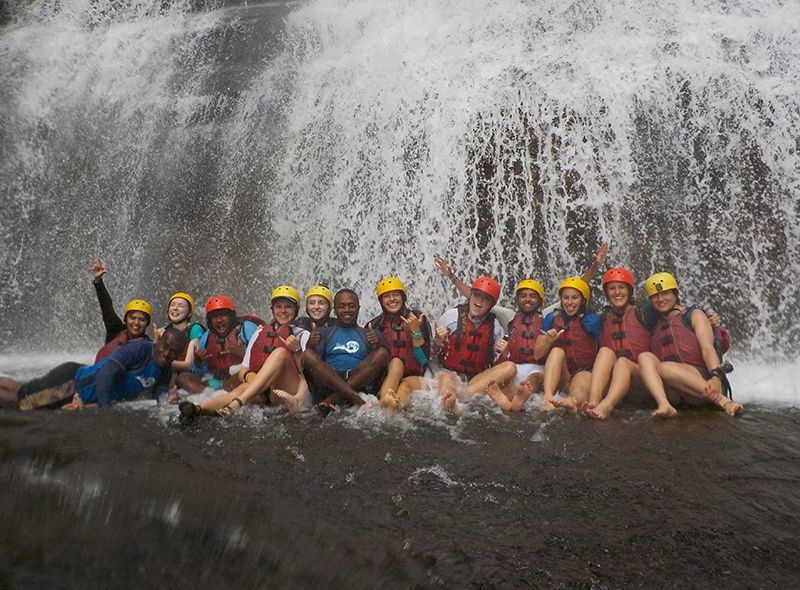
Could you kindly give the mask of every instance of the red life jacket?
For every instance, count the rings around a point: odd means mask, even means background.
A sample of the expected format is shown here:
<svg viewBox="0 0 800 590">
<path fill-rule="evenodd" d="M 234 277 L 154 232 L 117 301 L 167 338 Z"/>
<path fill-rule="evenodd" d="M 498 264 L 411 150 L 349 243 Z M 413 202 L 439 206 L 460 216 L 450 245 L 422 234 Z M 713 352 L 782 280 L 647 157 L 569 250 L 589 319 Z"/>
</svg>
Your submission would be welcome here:
<svg viewBox="0 0 800 590">
<path fill-rule="evenodd" d="M 635 307 L 630 305 L 621 313 L 615 308 L 609 309 L 605 314 L 603 320 L 603 326 L 600 338 L 600 345 L 612 349 L 616 354 L 617 358 L 625 358 L 637 362 L 638 354 L 650 350 L 651 334 L 641 321 Z"/>
<path fill-rule="evenodd" d="M 553 329 L 558 330 L 564 329 L 565 331 L 555 342 L 554 347 L 561 348 L 565 351 L 568 371 L 573 374 L 581 370 L 589 370 L 593 365 L 598 349 L 598 343 L 582 328 L 582 314 L 570 317 L 561 312 L 555 316 L 552 326 Z"/>
<path fill-rule="evenodd" d="M 398 358 L 402 360 L 405 368 L 403 376 L 421 376 L 425 370 L 416 358 L 413 351 L 414 347 L 410 328 L 399 316 L 391 317 L 383 314 L 371 320 L 370 325 L 382 332 L 387 348 L 391 358 Z M 417 309 L 412 312 L 418 316 L 422 314 Z M 426 333 L 423 328 L 423 335 Z"/>
<path fill-rule="evenodd" d="M 228 354 L 227 352 L 231 347 L 239 342 L 239 336 L 242 324 L 238 323 L 227 333 L 226 337 L 219 337 L 211 330 L 208 336 L 205 349 L 207 353 L 206 362 L 210 373 L 217 379 L 226 379 L 229 375 L 229 367 L 236 365 L 241 364 L 243 357 L 239 355 Z"/>
<path fill-rule="evenodd" d="M 701 367 L 706 366 L 699 343 L 690 322 L 691 313 L 697 308 L 689 307 L 669 318 L 661 316 L 654 329 L 649 350 L 660 360 L 665 361 L 679 362 Z"/>
<path fill-rule="evenodd" d="M 534 355 L 534 348 L 535 342 L 540 333 L 543 319 L 539 313 L 526 315 L 518 312 L 509 324 L 508 335 L 508 345 L 503 355 L 498 359 L 497 363 L 509 360 L 517 364 L 541 363 L 542 359 L 536 359 Z"/>
<path fill-rule="evenodd" d="M 468 317 L 468 304 L 458 305 L 458 320 L 457 329 L 447 337 L 441 356 L 441 363 L 444 368 L 457 372 L 462 373 L 471 378 L 491 366 L 493 359 L 495 315 L 490 312 L 485 320 L 477 328 Z"/>
<path fill-rule="evenodd" d="M 292 327 L 289 323 L 281 325 L 279 324 L 268 324 L 263 326 L 259 332 L 254 343 L 250 351 L 249 368 L 251 371 L 258 372 L 272 351 L 279 347 L 287 348 L 279 338 L 285 339 L 292 334 Z"/>
<path fill-rule="evenodd" d="M 122 346 L 130 342 L 144 338 L 150 340 L 146 335 L 133 339 L 129 339 L 127 331 L 125 329 L 106 343 L 97 353 L 95 360 L 95 364 Z"/>
</svg>

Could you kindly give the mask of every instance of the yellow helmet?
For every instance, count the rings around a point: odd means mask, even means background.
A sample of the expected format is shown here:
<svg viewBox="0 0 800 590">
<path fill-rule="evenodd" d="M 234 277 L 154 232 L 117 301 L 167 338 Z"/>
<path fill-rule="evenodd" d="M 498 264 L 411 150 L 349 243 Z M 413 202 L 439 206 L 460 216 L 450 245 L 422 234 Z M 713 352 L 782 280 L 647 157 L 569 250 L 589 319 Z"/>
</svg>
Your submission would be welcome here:
<svg viewBox="0 0 800 590">
<path fill-rule="evenodd" d="M 663 272 L 652 274 L 645 282 L 645 290 L 648 297 L 650 297 L 660 292 L 674 289 L 678 290 L 678 284 L 674 276 L 669 273 Z"/>
<path fill-rule="evenodd" d="M 567 277 L 559 286 L 558 290 L 559 296 L 563 288 L 572 288 L 578 290 L 581 294 L 587 303 L 589 300 L 591 291 L 589 285 L 582 279 L 578 277 Z"/>
<path fill-rule="evenodd" d="M 544 301 L 544 290 L 542 285 L 538 281 L 531 279 L 524 279 L 519 282 L 515 290 L 515 294 L 516 293 L 523 289 L 530 289 L 536 292 L 539 296 L 542 301 Z"/>
<path fill-rule="evenodd" d="M 271 303 L 274 303 L 275 300 L 279 298 L 287 298 L 293 301 L 297 305 L 299 306 L 301 297 L 298 291 L 293 287 L 289 285 L 281 285 L 274 289 L 271 294 Z"/>
<path fill-rule="evenodd" d="M 148 316 L 148 320 L 152 318 L 152 307 L 150 303 L 145 300 L 141 299 L 131 299 L 127 304 L 124 310 L 124 316 L 133 311 L 139 311 L 144 313 Z"/>
<path fill-rule="evenodd" d="M 306 299 L 312 296 L 320 296 L 324 298 L 328 301 L 331 306 L 333 305 L 333 295 L 331 291 L 326 285 L 318 284 L 309 289 L 306 295 Z"/>
<path fill-rule="evenodd" d="M 384 294 L 391 291 L 401 291 L 405 295 L 407 294 L 405 286 L 398 278 L 392 277 L 388 277 L 380 280 L 376 287 L 376 293 L 379 298 Z"/>
<path fill-rule="evenodd" d="M 168 307 L 175 298 L 181 298 L 187 301 L 189 308 L 188 317 L 192 316 L 195 305 L 193 298 L 187 293 L 183 292 L 176 292 L 169 297 L 168 303 Z"/>
</svg>

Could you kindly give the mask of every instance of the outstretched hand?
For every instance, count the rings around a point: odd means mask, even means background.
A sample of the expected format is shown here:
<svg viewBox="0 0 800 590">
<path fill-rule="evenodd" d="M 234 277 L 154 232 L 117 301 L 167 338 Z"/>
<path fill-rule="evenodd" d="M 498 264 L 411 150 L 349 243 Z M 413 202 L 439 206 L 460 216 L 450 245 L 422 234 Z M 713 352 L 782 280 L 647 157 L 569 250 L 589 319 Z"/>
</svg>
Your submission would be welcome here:
<svg viewBox="0 0 800 590">
<path fill-rule="evenodd" d="M 554 342 L 565 332 L 565 329 L 561 329 L 557 331 L 556 329 L 552 328 L 546 332 L 546 334 L 551 341 Z"/>
<path fill-rule="evenodd" d="M 607 256 L 609 249 L 609 242 L 603 242 L 598 248 L 594 255 L 594 261 L 597 266 L 598 267 L 602 266 Z"/>
<path fill-rule="evenodd" d="M 412 333 L 421 332 L 421 324 L 424 318 L 424 313 L 417 316 L 412 312 L 409 312 L 408 317 L 401 316 L 402 321 L 405 322 L 408 327 Z"/>
<path fill-rule="evenodd" d="M 447 261 L 441 257 L 435 254 L 434 259 L 434 264 L 439 271 L 447 278 L 452 278 L 454 273 L 451 267 Z"/>
<path fill-rule="evenodd" d="M 102 278 L 105 273 L 106 275 L 107 269 L 103 265 L 100 259 L 94 259 L 91 270 L 93 277 L 93 282 L 98 282 Z"/>
</svg>

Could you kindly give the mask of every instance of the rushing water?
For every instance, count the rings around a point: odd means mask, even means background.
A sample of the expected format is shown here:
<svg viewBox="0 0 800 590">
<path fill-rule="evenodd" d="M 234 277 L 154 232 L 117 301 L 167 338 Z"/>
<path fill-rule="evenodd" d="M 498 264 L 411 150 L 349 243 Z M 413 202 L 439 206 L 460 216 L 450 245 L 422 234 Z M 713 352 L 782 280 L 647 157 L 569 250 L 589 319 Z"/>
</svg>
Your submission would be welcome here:
<svg viewBox="0 0 800 590">
<path fill-rule="evenodd" d="M 451 302 L 454 294 L 429 263 L 434 253 L 448 256 L 466 279 L 482 269 L 501 277 L 507 297 L 520 276 L 534 275 L 545 283 L 550 299 L 558 280 L 585 267 L 599 240 L 612 241 L 611 263 L 630 265 L 640 279 L 656 269 L 670 269 L 678 275 L 686 299 L 713 303 L 731 327 L 739 350 L 774 360 L 794 360 L 800 339 L 797 305 L 800 240 L 798 185 L 798 3 L 776 2 L 540 1 L 451 2 L 366 0 L 216 6 L 212 3 L 36 0 L 17 4 L 0 36 L 0 109 L 4 216 L 0 222 L 0 305 L 15 312 L 0 326 L 0 341 L 15 349 L 88 345 L 98 339 L 96 312 L 85 270 L 93 256 L 104 258 L 112 272 L 108 280 L 119 300 L 139 294 L 160 302 L 178 287 L 205 297 L 218 290 L 233 293 L 248 310 L 264 313 L 265 293 L 280 280 L 306 287 L 319 280 L 361 289 L 369 312 L 376 309 L 370 290 L 381 275 L 398 274 L 410 285 L 413 300 L 434 315 Z M 34 328 L 52 324 L 45 338 Z"/>
<path fill-rule="evenodd" d="M 243 310 L 266 314 L 266 293 L 280 281 L 304 288 L 325 279 L 335 288 L 355 285 L 364 295 L 363 319 L 377 309 L 371 288 L 382 275 L 397 274 L 407 282 L 413 303 L 436 316 L 456 294 L 430 265 L 433 254 L 446 255 L 465 279 L 485 270 L 501 278 L 507 301 L 518 278 L 531 275 L 545 282 L 549 301 L 560 278 L 584 268 L 599 240 L 612 241 L 611 263 L 629 265 L 640 279 L 656 269 L 676 272 L 686 300 L 708 302 L 720 311 L 735 336 L 733 391 L 748 411 L 735 420 L 713 411 L 690 412 L 670 423 L 653 422 L 642 408 L 622 407 L 608 423 L 531 411 L 510 418 L 477 401 L 457 423 L 444 418 L 434 399 L 422 396 L 409 414 L 389 418 L 374 409 L 327 418 L 248 408 L 230 420 L 208 420 L 181 430 L 174 407 L 135 403 L 104 412 L 0 414 L 0 587 L 378 587 L 792 587 L 800 576 L 798 391 L 800 237 L 798 71 L 800 3 L 761 0 L 712 1 L 331 0 L 296 3 L 158 0 L 13 0 L 0 5 L 0 372 L 23 380 L 98 344 L 102 331 L 87 268 L 97 255 L 111 268 L 107 282 L 117 302 L 140 295 L 161 304 L 177 288 L 204 298 L 220 290 L 234 295 Z"/>
</svg>

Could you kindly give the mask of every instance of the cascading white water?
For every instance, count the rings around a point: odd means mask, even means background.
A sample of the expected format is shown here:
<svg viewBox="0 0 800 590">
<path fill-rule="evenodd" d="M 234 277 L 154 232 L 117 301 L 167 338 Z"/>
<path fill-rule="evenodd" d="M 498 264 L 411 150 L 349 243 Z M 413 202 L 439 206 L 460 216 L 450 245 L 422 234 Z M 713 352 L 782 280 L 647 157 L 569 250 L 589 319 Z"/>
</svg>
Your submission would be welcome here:
<svg viewBox="0 0 800 590">
<path fill-rule="evenodd" d="M 640 280 L 656 269 L 676 272 L 686 300 L 712 303 L 729 322 L 741 349 L 792 359 L 800 341 L 797 276 L 800 266 L 798 126 L 799 6 L 772 2 L 540 1 L 317 1 L 296 6 L 279 30 L 282 13 L 271 4 L 190 11 L 175 2 L 164 11 L 160 2 L 73 2 L 21 19 L 0 31 L 0 81 L 5 218 L 0 224 L 0 302 L 16 310 L 0 337 L 10 343 L 26 339 L 26 321 L 40 325 L 55 312 L 57 323 L 69 323 L 76 305 L 82 322 L 93 322 L 96 313 L 83 269 L 93 255 L 104 255 L 116 273 L 118 298 L 143 292 L 160 301 L 176 287 L 207 295 L 224 288 L 264 313 L 264 292 L 279 280 L 306 287 L 321 279 L 335 287 L 356 286 L 365 295 L 363 318 L 376 309 L 371 287 L 383 275 L 396 274 L 408 283 L 412 302 L 435 315 L 454 300 L 453 289 L 437 276 L 430 259 L 437 253 L 447 256 L 466 280 L 481 271 L 501 277 L 508 300 L 518 279 L 531 275 L 544 281 L 551 301 L 559 279 L 583 269 L 600 240 L 613 242 L 609 263 L 631 266 Z"/>
</svg>

